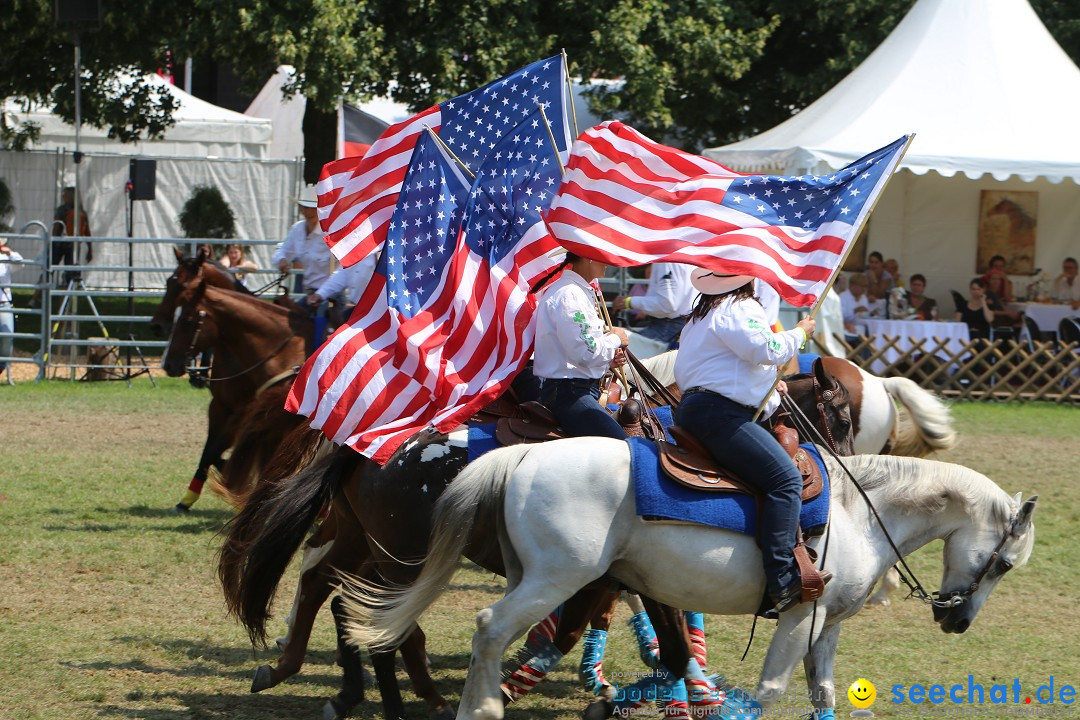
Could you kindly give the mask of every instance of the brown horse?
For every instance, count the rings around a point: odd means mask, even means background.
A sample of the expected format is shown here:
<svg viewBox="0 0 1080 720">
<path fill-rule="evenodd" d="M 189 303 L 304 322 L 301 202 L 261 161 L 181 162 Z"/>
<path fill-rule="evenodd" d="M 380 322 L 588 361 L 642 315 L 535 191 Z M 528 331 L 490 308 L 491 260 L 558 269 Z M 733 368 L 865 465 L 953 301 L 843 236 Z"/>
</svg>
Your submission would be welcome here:
<svg viewBox="0 0 1080 720">
<path fill-rule="evenodd" d="M 262 436 L 268 450 L 260 454 L 244 453 L 245 462 L 254 465 L 269 457 L 275 443 L 300 422 L 283 409 L 289 380 L 303 361 L 311 333 L 311 324 L 307 317 L 293 309 L 266 302 L 249 293 L 220 288 L 220 272 L 201 255 L 183 262 L 171 278 L 166 297 L 154 318 L 168 316 L 172 334 L 161 364 L 169 376 L 178 377 L 188 371 L 192 356 L 212 349 L 213 357 L 208 380 L 212 398 L 209 408 L 207 436 L 197 469 L 185 497 L 176 507 L 178 513 L 187 511 L 198 497 L 211 467 L 222 470 L 224 452 L 232 446 L 240 425 L 262 419 L 262 427 L 280 433 Z M 243 492 L 238 486 L 247 476 L 245 471 L 229 477 L 231 495 L 242 498 Z M 170 302 L 175 306 L 172 312 L 162 310 Z M 265 422 L 265 415 L 273 416 L 270 422 Z"/>
<path fill-rule="evenodd" d="M 427 430 L 412 438 L 382 467 L 347 450 L 329 453 L 300 469 L 291 449 L 274 457 L 288 469 L 269 468 L 273 479 L 260 482 L 229 526 L 219 561 L 219 574 L 229 609 L 246 627 L 254 643 L 265 641 L 269 611 L 278 583 L 320 509 L 331 502 L 331 516 L 308 545 L 311 552 L 306 556 L 291 618 L 291 629 L 276 667 L 260 666 L 253 681 L 252 692 L 275 686 L 300 670 L 315 614 L 339 583 L 342 573 L 397 587 L 411 582 L 419 571 L 417 561 L 426 556 L 433 504 L 466 463 L 467 453 L 463 437 Z M 819 376 L 788 384 L 793 397 L 808 392 L 814 411 L 809 418 L 822 433 L 830 432 L 850 453 L 850 425 L 846 391 L 821 369 Z M 559 657 L 575 645 L 592 617 L 610 613 L 617 594 L 604 586 L 581 593 L 564 608 L 553 645 Z M 679 676 L 691 657 L 681 615 L 646 602 L 659 634 L 670 632 L 661 639 L 662 662 Z M 417 627 L 401 647 L 416 693 L 426 700 L 433 717 L 449 713 L 445 699 L 437 693 L 424 663 L 423 634 Z M 471 539 L 468 556 L 483 568 L 503 573 L 495 526 L 479 523 Z M 362 695 L 362 691 L 345 689 L 326 709 L 341 718 Z M 404 708 L 390 710 L 380 664 L 387 662 L 384 652 L 371 655 L 389 718 Z M 834 390 L 818 412 L 814 391 Z M 392 683 L 392 653 L 389 678 Z"/>
</svg>

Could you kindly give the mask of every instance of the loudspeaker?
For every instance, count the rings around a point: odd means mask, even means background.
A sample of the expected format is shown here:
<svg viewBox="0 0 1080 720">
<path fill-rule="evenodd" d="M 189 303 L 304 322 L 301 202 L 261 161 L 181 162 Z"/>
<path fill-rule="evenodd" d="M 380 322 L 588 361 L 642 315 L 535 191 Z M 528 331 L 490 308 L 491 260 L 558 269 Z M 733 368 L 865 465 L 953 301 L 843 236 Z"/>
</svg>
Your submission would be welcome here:
<svg viewBox="0 0 1080 720">
<path fill-rule="evenodd" d="M 54 19 L 59 24 L 75 24 L 100 27 L 102 19 L 102 9 L 100 0 L 55 0 L 54 11 Z"/>
<path fill-rule="evenodd" d="M 155 192 L 156 159 L 132 158 L 130 162 L 130 180 L 132 184 L 129 198 L 133 200 L 155 200 Z"/>
</svg>

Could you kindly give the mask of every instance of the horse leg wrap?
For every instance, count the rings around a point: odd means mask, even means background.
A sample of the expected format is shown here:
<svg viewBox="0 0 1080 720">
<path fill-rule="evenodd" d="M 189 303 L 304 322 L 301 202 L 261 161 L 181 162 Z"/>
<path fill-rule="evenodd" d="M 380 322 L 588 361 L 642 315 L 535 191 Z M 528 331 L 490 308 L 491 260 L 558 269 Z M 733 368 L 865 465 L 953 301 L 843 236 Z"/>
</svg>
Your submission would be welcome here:
<svg viewBox="0 0 1080 720">
<path fill-rule="evenodd" d="M 694 657 L 702 670 L 706 669 L 707 650 L 704 626 L 704 617 L 702 613 L 698 612 L 685 611 L 684 613 L 691 644 L 691 649 Z"/>
<path fill-rule="evenodd" d="M 548 645 L 554 641 L 563 608 L 562 604 L 542 621 L 533 627 L 528 636 L 526 642 L 526 647 L 537 649 L 545 647 L 545 640 Z"/>
<path fill-rule="evenodd" d="M 654 629 L 646 612 L 640 612 L 635 614 L 628 620 L 628 624 L 631 628 L 637 641 L 640 656 L 644 664 L 649 667 L 655 669 L 659 666 L 659 651 L 657 638 Z"/>
<path fill-rule="evenodd" d="M 822 709 L 817 709 L 812 713 L 807 716 L 808 720 L 835 720 L 835 713 L 834 708 L 826 708 Z"/>
<path fill-rule="evenodd" d="M 526 651 L 533 655 L 519 667 L 507 676 L 501 686 L 503 691 L 511 703 L 516 701 L 528 694 L 545 676 L 553 670 L 564 655 L 548 638 L 539 638 L 536 645 L 532 644 L 531 639 Z"/>
<path fill-rule="evenodd" d="M 601 690 L 607 683 L 602 671 L 602 664 L 607 638 L 607 631 L 590 628 L 583 636 L 583 653 L 579 673 L 580 680 L 584 688 L 598 695 Z"/>
<path fill-rule="evenodd" d="M 206 479 L 205 473 L 197 473 L 191 480 L 181 502 L 181 504 L 188 508 L 192 507 L 201 495 Z"/>
<path fill-rule="evenodd" d="M 747 692 L 727 682 L 722 676 L 714 675 L 708 678 L 710 685 L 713 689 L 712 699 L 720 700 L 693 712 L 694 717 L 709 720 L 759 720 L 764 711 L 761 705 Z"/>
</svg>

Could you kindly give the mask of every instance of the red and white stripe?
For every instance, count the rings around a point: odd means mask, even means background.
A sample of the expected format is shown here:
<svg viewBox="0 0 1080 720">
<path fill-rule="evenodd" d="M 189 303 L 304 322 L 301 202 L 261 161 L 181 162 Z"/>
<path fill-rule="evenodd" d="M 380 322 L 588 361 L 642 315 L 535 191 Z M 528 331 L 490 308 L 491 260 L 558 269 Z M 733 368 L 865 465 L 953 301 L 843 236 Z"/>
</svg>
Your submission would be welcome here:
<svg viewBox="0 0 1080 720">
<path fill-rule="evenodd" d="M 344 266 L 350 266 L 375 251 L 385 239 L 388 224 L 393 214 L 417 139 L 427 126 L 436 132 L 441 124 L 441 110 L 435 105 L 409 119 L 388 128 L 376 141 L 352 169 L 348 170 L 348 158 L 328 164 L 324 169 L 318 189 L 320 223 L 327 243 Z"/>
</svg>

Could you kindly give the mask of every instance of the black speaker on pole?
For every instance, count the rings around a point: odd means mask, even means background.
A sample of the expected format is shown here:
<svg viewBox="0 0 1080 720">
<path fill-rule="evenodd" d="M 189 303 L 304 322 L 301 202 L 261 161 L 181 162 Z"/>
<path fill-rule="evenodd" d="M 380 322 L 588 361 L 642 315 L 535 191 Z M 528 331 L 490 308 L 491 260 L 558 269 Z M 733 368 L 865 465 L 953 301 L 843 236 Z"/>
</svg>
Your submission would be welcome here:
<svg viewBox="0 0 1080 720">
<path fill-rule="evenodd" d="M 156 159 L 132 158 L 130 162 L 130 180 L 132 184 L 130 194 L 130 200 L 155 200 L 155 192 Z"/>
<path fill-rule="evenodd" d="M 102 9 L 100 0 L 55 0 L 54 9 L 54 19 L 60 25 L 74 24 L 80 25 L 86 28 L 95 27 L 99 28 L 102 23 Z"/>
</svg>

